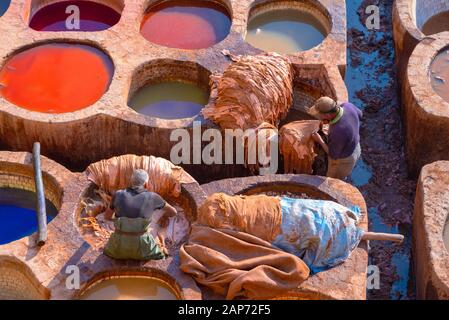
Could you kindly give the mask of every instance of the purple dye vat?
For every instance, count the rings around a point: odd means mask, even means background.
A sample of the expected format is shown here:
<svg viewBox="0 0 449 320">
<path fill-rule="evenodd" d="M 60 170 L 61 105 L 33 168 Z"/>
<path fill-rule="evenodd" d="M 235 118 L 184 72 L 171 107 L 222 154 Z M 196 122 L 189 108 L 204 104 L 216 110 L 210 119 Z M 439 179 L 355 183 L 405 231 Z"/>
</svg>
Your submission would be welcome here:
<svg viewBox="0 0 449 320">
<path fill-rule="evenodd" d="M 119 22 L 121 15 L 117 11 L 110 7 L 102 4 L 90 1 L 66 1 L 50 4 L 37 11 L 32 17 L 30 23 L 31 28 L 38 31 L 100 31 L 105 30 L 113 26 Z M 74 12 L 69 6 L 76 6 L 79 10 L 80 19 L 79 30 L 73 23 L 73 19 L 72 19 Z"/>
</svg>

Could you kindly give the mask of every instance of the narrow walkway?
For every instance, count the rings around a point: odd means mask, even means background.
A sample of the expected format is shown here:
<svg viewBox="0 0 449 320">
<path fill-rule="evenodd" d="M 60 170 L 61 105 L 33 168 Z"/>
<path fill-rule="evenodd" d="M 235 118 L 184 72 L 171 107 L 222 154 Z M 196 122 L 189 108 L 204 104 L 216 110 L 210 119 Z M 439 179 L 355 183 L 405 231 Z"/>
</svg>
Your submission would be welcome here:
<svg viewBox="0 0 449 320">
<path fill-rule="evenodd" d="M 368 290 L 368 299 L 413 299 L 415 294 L 411 264 L 411 224 L 415 187 L 415 182 L 407 179 L 404 151 L 404 139 L 394 61 L 394 51 L 392 29 L 392 1 L 370 0 L 346 0 L 347 5 L 348 37 L 348 67 L 345 81 L 348 88 L 350 100 L 364 111 L 364 118 L 361 133 L 362 137 L 363 159 L 357 166 L 352 177 L 353 184 L 359 188 L 365 197 L 369 212 L 370 230 L 380 232 L 403 233 L 406 237 L 406 243 L 399 245 L 386 242 L 372 242 L 369 257 L 369 263 L 380 268 L 380 290 Z M 380 9 L 380 30 L 368 30 L 365 26 L 366 19 L 365 8 L 370 5 L 377 5 Z"/>
</svg>

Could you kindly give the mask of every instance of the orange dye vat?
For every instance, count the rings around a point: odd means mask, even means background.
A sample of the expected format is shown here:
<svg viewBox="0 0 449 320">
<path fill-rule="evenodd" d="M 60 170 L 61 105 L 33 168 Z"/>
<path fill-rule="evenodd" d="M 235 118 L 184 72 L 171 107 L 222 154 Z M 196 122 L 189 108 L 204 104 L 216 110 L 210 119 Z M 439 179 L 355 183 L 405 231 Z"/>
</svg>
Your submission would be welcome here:
<svg viewBox="0 0 449 320">
<path fill-rule="evenodd" d="M 8 60 L 0 72 L 0 95 L 10 102 L 25 109 L 38 112 L 55 114 L 73 112 L 87 107 L 97 102 L 107 90 L 110 84 L 114 69 L 111 59 L 103 52 L 90 46 L 78 44 L 64 44 L 60 43 L 42 45 L 19 53 Z"/>
</svg>

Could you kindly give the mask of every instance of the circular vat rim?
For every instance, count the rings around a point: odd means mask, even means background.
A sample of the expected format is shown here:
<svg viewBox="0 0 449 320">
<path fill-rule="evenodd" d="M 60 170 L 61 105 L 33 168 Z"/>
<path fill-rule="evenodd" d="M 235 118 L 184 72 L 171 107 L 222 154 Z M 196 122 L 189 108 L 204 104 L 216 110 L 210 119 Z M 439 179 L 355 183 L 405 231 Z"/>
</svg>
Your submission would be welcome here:
<svg viewBox="0 0 449 320">
<path fill-rule="evenodd" d="M 50 300 L 51 296 L 51 291 L 47 288 L 41 284 L 36 275 L 27 263 L 15 257 L 11 256 L 1 255 L 0 253 L 0 271 L 2 268 L 9 268 L 13 270 L 13 272 L 18 273 L 25 278 L 21 280 L 26 280 L 27 290 L 29 294 L 33 290 L 33 296 L 26 296 L 20 295 L 14 297 L 10 297 L 11 299 L 18 300 L 26 299 L 31 300 Z M 11 275 L 9 272 L 0 272 L 0 278 L 6 276 Z M 6 281 L 0 281 L 0 284 L 6 284 Z M 0 297 L 3 292 L 3 290 L 0 290 Z M 17 278 L 15 278 L 15 284 L 17 284 Z"/>
<path fill-rule="evenodd" d="M 47 6 L 52 4 L 65 2 L 71 0 L 27 0 L 26 6 L 26 10 L 24 18 L 26 25 L 33 31 L 42 33 L 47 32 L 53 33 L 56 32 L 84 32 L 80 30 L 76 30 L 50 31 L 41 31 L 33 29 L 30 25 L 31 21 L 36 13 Z M 120 15 L 120 19 L 113 25 L 103 30 L 97 31 L 87 31 L 93 33 L 106 31 L 114 27 L 119 24 L 122 18 L 122 14 L 126 4 L 126 0 L 85 0 L 87 1 L 96 3 L 104 5 L 116 11 Z"/>
<path fill-rule="evenodd" d="M 257 0 L 252 2 L 247 13 L 245 29 L 243 36 L 243 41 L 249 46 L 255 50 L 259 50 L 263 52 L 267 52 L 264 50 L 256 47 L 246 41 L 249 23 L 254 17 L 266 12 L 275 11 L 281 9 L 292 9 L 309 13 L 318 21 L 326 32 L 322 41 L 315 46 L 306 50 L 285 54 L 288 56 L 294 56 L 315 50 L 318 48 L 323 46 L 328 40 L 333 31 L 334 25 L 334 20 L 328 8 L 323 4 L 321 0 L 307 0 L 303 1 L 293 0 L 283 0 L 279 1 L 275 0 Z M 309 7 L 313 7 L 314 13 L 309 12 L 309 10 L 304 10 Z M 269 8 L 274 5 L 276 8 Z"/>
<path fill-rule="evenodd" d="M 164 127 L 173 129 L 189 127 L 195 121 L 203 122 L 203 118 L 201 112 L 194 116 L 189 118 L 169 119 L 164 119 L 142 114 L 135 110 L 130 106 L 130 102 L 134 95 L 141 89 L 147 86 L 165 82 L 178 81 L 196 85 L 201 89 L 207 92 L 209 99 L 205 106 L 210 102 L 211 85 L 209 81 L 212 71 L 197 62 L 193 61 L 170 59 L 156 59 L 145 62 L 138 66 L 132 73 L 129 83 L 128 92 L 126 96 L 126 108 L 129 114 L 148 120 L 156 121 L 158 127 Z M 168 70 L 173 67 L 176 71 L 172 72 Z M 159 74 L 154 71 L 159 69 Z"/>
<path fill-rule="evenodd" d="M 131 268 L 123 268 L 117 267 L 117 268 L 99 272 L 92 277 L 78 290 L 73 294 L 72 299 L 75 300 L 82 300 L 83 295 L 90 289 L 103 282 L 111 279 L 120 278 L 125 278 L 142 277 L 150 279 L 156 279 L 162 282 L 169 287 L 171 292 L 176 296 L 177 300 L 186 300 L 186 294 L 183 289 L 175 278 L 171 276 L 168 272 L 160 270 L 156 268 L 149 267 Z"/>
<path fill-rule="evenodd" d="M 1 104 L 0 113 L 5 112 L 13 116 L 21 118 L 30 121 L 49 123 L 61 123 L 86 119 L 104 113 L 104 109 L 102 101 L 105 100 L 110 93 L 113 86 L 116 75 L 117 67 L 110 51 L 104 46 L 90 39 L 75 39 L 56 37 L 58 38 L 46 39 L 37 41 L 15 48 L 0 60 L 0 70 L 2 70 L 11 58 L 12 58 L 18 54 L 37 47 L 52 44 L 58 44 L 81 45 L 90 47 L 99 51 L 107 57 L 113 66 L 113 73 L 111 74 L 109 86 L 99 99 L 93 104 L 72 112 L 62 113 L 48 113 L 29 110 L 16 105 L 1 96 L 0 98 L 5 102 Z M 115 108 L 110 107 L 112 111 Z"/>
<path fill-rule="evenodd" d="M 432 36 L 438 33 L 433 33 L 429 35 L 425 34 L 423 30 L 423 28 L 426 24 L 428 22 L 434 17 L 441 13 L 448 12 L 449 10 L 449 4 L 446 4 L 447 7 L 442 10 L 439 9 L 441 9 L 439 5 L 432 6 L 429 2 L 433 0 L 425 0 L 427 9 L 428 8 L 434 8 L 438 9 L 437 12 L 432 12 L 432 14 L 426 16 L 425 20 L 421 21 L 418 20 L 417 12 L 417 8 L 418 2 L 422 2 L 422 0 L 408 0 L 413 26 L 420 32 L 423 37 L 430 36 Z"/>
<path fill-rule="evenodd" d="M 247 186 L 239 191 L 237 194 L 244 195 L 253 195 L 269 191 L 288 191 L 292 193 L 299 194 L 304 193 L 313 198 L 313 199 L 322 200 L 334 201 L 347 206 L 351 205 L 347 198 L 332 189 L 320 184 L 315 184 L 320 177 L 317 179 L 310 178 L 314 176 L 303 175 L 296 180 L 293 175 L 290 180 L 288 175 L 279 175 L 278 181 L 273 181 L 262 179 L 258 182 Z"/>
<path fill-rule="evenodd" d="M 215 181 L 201 186 L 207 194 L 219 192 L 215 190 L 225 190 L 226 193 L 238 195 L 249 195 L 258 193 L 269 188 L 294 188 L 298 189 L 303 188 L 315 195 L 320 195 L 328 200 L 335 201 L 343 205 L 349 206 L 355 204 L 360 205 L 363 213 L 364 220 L 367 220 L 366 203 L 361 193 L 356 188 L 349 184 L 339 180 L 325 177 L 300 174 L 299 175 L 291 174 L 278 174 L 274 175 L 258 176 L 226 179 Z M 305 191 L 295 191 L 303 193 Z"/>
<path fill-rule="evenodd" d="M 407 41 L 407 37 L 412 37 L 415 42 L 418 42 L 425 38 L 426 36 L 418 25 L 416 17 L 416 0 L 395 0 L 393 12 L 393 19 L 395 30 L 397 30 L 398 34 L 395 33 L 395 42 L 401 43 L 401 49 L 406 47 L 407 45 L 402 42 Z M 439 11 L 439 12 L 429 17 L 423 24 L 435 15 L 445 11 Z M 397 36 L 401 36 L 401 39 L 397 39 Z M 432 37 L 436 35 L 433 33 Z M 398 28 L 395 26 L 401 26 Z"/>
<path fill-rule="evenodd" d="M 192 49 L 179 48 L 175 47 L 170 47 L 155 43 L 145 38 L 141 32 L 141 25 L 145 15 L 150 9 L 155 7 L 164 3 L 168 3 L 177 0 L 145 0 L 140 13 L 139 28 L 139 34 L 142 39 L 152 45 L 169 50 L 178 50 L 190 52 L 195 52 L 207 50 L 210 50 L 228 40 L 229 37 L 232 36 L 232 33 L 234 25 L 234 17 L 233 0 L 202 0 L 202 1 L 216 4 L 226 10 L 226 11 L 231 23 L 230 28 L 227 35 L 221 40 L 208 47 L 204 48 Z"/>
<path fill-rule="evenodd" d="M 416 103 L 419 109 L 426 113 L 440 117 L 449 118 L 449 101 L 444 100 L 432 87 L 430 79 L 430 69 L 436 57 L 443 51 L 449 48 L 449 31 L 438 34 L 439 35 L 435 39 L 423 40 L 417 46 L 410 57 L 406 74 L 407 80 L 405 84 L 412 94 L 412 98 Z"/>
<path fill-rule="evenodd" d="M 0 188 L 9 188 L 18 189 L 35 192 L 34 175 L 34 170 L 32 164 L 32 154 L 24 152 L 14 152 L 0 151 L 0 177 L 9 177 L 4 180 L 0 181 Z M 49 225 L 56 225 L 58 220 L 61 219 L 61 214 L 63 213 L 64 199 L 67 180 L 61 177 L 65 175 L 70 176 L 71 172 L 61 165 L 43 156 L 42 157 L 42 173 L 46 200 L 53 204 L 57 210 L 57 214 Z M 4 245 L 6 247 L 20 241 L 24 241 L 38 232 L 36 231 L 29 235 L 13 241 Z"/>
</svg>

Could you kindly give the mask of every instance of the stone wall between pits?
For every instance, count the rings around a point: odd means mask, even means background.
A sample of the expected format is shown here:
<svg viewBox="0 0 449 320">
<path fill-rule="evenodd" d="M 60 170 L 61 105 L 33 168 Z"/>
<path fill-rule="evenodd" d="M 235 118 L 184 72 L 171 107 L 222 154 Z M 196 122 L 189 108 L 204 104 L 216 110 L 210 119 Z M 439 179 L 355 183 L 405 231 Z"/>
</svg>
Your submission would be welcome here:
<svg viewBox="0 0 449 320">
<path fill-rule="evenodd" d="M 440 160 L 449 160 L 449 103 L 439 96 L 433 89 L 431 85 L 429 73 L 430 67 L 434 59 L 439 52 L 449 46 L 449 32 L 439 33 L 438 38 L 426 38 L 416 47 L 409 61 L 406 77 L 404 80 L 402 99 L 406 138 L 406 154 L 409 173 L 411 177 L 418 177 L 422 167 L 427 164 Z"/>
</svg>

